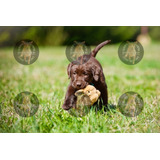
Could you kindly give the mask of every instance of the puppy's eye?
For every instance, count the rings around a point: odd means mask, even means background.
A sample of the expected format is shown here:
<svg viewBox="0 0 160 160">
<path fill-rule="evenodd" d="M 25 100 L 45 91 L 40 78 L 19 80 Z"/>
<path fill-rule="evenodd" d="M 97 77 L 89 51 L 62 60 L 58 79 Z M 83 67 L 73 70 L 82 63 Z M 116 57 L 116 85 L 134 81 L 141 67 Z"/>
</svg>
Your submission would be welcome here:
<svg viewBox="0 0 160 160">
<path fill-rule="evenodd" d="M 87 75 L 87 73 L 85 72 L 82 74 Z"/>
<path fill-rule="evenodd" d="M 90 93 L 90 91 L 87 92 Z"/>
<path fill-rule="evenodd" d="M 76 73 L 77 72 L 73 72 L 74 76 Z"/>
</svg>

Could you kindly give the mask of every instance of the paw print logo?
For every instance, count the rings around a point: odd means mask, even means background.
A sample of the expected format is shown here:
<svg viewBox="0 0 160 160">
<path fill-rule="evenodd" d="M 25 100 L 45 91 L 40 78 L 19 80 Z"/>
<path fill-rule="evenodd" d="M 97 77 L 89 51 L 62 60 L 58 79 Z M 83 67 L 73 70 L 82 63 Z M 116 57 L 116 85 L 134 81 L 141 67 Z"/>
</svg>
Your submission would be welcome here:
<svg viewBox="0 0 160 160">
<path fill-rule="evenodd" d="M 137 41 L 135 41 L 131 40 L 133 41 L 128 41 L 122 42 L 118 50 L 118 53 L 120 60 L 126 64 L 130 65 L 134 65 L 138 63 L 142 60 L 144 54 L 144 50 L 142 45 Z"/>
<path fill-rule="evenodd" d="M 69 112 L 72 115 L 78 117 L 82 117 L 89 113 L 90 109 L 92 108 L 95 103 L 99 101 L 98 98 L 99 98 L 101 94 L 99 90 L 97 90 L 94 86 L 90 85 L 89 84 L 86 88 L 78 90 L 75 92 L 75 96 L 77 97 L 76 105 L 75 107 L 70 109 Z"/>
<path fill-rule="evenodd" d="M 14 101 L 14 108 L 17 114 L 23 117 L 30 117 L 34 115 L 37 111 L 39 107 L 39 103 L 38 99 L 35 94 L 34 94 L 30 92 L 23 92 L 19 93 L 15 98 Z"/>
<path fill-rule="evenodd" d="M 15 45 L 14 50 L 14 56 L 18 63 L 19 62 L 21 64 L 25 65 L 29 65 L 35 62 L 38 58 L 39 54 L 39 50 L 37 45 L 34 41 L 30 40 L 22 40 L 20 41 Z"/>
<path fill-rule="evenodd" d="M 132 92 L 127 92 L 120 97 L 118 102 L 118 106 L 121 113 L 126 116 L 129 117 L 134 117 L 138 115 L 142 112 L 144 104 L 142 97 L 137 93 L 135 92 L 130 91 Z"/>
<path fill-rule="evenodd" d="M 66 56 L 69 61 L 74 63 L 75 64 L 79 65 L 82 64 L 86 63 L 90 58 L 91 49 L 90 48 L 86 43 L 85 41 L 75 41 L 71 42 L 67 47 L 66 50 Z"/>
<path fill-rule="evenodd" d="M 85 43 L 85 41 L 81 42 L 74 41 L 75 45 L 72 50 L 72 54 L 71 54 L 73 59 L 76 60 L 78 60 L 78 58 L 84 55 L 84 50 L 83 46 Z"/>
<path fill-rule="evenodd" d="M 78 90 L 75 94 L 76 98 L 77 96 L 76 107 L 72 108 L 68 111 L 72 116 L 78 117 L 82 117 L 88 114 L 90 110 L 90 108 L 92 105 L 89 95 L 85 94 L 82 90 Z"/>
</svg>

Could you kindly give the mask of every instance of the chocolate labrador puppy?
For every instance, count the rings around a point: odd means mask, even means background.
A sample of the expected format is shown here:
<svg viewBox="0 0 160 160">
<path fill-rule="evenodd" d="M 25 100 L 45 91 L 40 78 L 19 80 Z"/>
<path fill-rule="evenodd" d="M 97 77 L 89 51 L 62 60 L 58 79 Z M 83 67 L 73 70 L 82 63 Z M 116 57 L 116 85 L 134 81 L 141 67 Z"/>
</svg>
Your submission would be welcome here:
<svg viewBox="0 0 160 160">
<path fill-rule="evenodd" d="M 67 71 L 69 78 L 71 78 L 70 84 L 69 84 L 65 98 L 64 103 L 62 107 L 64 110 L 68 110 L 73 107 L 74 108 L 76 108 L 76 103 L 77 97 L 75 96 L 75 92 L 80 89 L 84 89 L 87 85 L 91 84 L 92 85 L 101 92 L 100 101 L 99 106 L 101 110 L 102 106 L 103 105 L 107 106 L 108 102 L 108 96 L 107 85 L 105 81 L 105 77 L 104 76 L 102 67 L 100 63 L 95 59 L 96 55 L 98 52 L 102 47 L 110 42 L 110 40 L 107 40 L 98 45 L 89 55 L 84 55 L 80 57 L 79 58 L 77 61 L 73 62 L 68 65 Z"/>
</svg>

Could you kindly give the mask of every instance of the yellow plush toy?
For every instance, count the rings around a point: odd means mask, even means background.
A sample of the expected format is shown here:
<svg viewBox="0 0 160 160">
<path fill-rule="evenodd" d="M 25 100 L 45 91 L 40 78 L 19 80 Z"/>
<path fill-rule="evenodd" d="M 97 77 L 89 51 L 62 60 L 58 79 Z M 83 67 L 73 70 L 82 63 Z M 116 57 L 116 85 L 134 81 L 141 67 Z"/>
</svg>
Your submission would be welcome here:
<svg viewBox="0 0 160 160">
<path fill-rule="evenodd" d="M 90 107 L 97 101 L 100 96 L 100 94 L 101 94 L 99 90 L 97 90 L 94 86 L 90 85 L 89 84 L 86 88 L 78 90 L 75 94 L 77 97 L 76 107 L 69 110 L 69 113 L 74 116 L 79 117 L 85 116 L 85 115 L 89 113 L 90 109 L 89 107 Z"/>
<path fill-rule="evenodd" d="M 77 106 L 91 106 L 97 101 L 100 96 L 100 94 L 101 94 L 99 90 L 97 90 L 94 86 L 90 85 L 89 84 L 86 88 L 78 90 L 75 94 L 77 97 Z"/>
</svg>

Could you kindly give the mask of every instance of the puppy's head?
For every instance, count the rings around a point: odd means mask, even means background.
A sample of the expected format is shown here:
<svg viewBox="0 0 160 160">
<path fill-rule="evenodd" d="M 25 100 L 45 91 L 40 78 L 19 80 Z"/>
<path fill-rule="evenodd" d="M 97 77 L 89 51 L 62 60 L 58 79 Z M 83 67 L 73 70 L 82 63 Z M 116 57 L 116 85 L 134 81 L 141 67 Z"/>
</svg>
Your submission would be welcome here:
<svg viewBox="0 0 160 160">
<path fill-rule="evenodd" d="M 69 78 L 71 78 L 71 83 L 73 88 L 77 89 L 77 90 L 85 88 L 87 85 L 91 83 L 92 79 L 92 74 L 89 69 L 89 68 L 84 66 L 87 64 L 80 65 L 76 65 L 72 63 L 71 62 L 68 66 L 68 67 L 67 71 Z"/>
<path fill-rule="evenodd" d="M 80 89 L 84 89 L 85 87 L 93 82 L 94 81 L 92 80 L 97 81 L 99 80 L 100 68 L 98 66 L 96 67 L 92 65 L 93 64 L 88 62 L 86 63 L 85 63 L 81 65 L 77 65 L 73 63 L 71 63 L 68 65 L 67 72 L 70 79 L 71 77 L 71 81 L 72 87 L 78 90 Z"/>
</svg>

